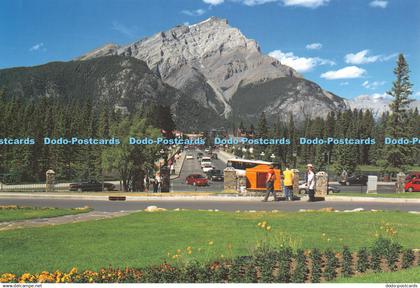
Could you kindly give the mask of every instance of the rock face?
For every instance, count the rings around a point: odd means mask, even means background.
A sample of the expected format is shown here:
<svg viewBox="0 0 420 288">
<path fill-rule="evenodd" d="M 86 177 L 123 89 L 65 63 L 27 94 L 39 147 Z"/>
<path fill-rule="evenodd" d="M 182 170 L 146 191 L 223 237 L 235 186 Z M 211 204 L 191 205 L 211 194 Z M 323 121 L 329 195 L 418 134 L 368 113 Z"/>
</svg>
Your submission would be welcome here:
<svg viewBox="0 0 420 288">
<path fill-rule="evenodd" d="M 171 106 L 175 119 L 178 128 L 189 131 L 215 127 L 207 119 L 213 119 L 214 125 L 223 125 L 222 119 L 211 109 L 207 109 L 194 100 L 164 82 L 154 73 L 148 67 L 143 61 L 131 57 L 112 56 L 96 58 L 86 61 L 54 62 L 39 66 L 7 69 L 0 70 L 0 87 L 6 90 L 9 97 L 18 97 L 24 99 L 35 99 L 43 97 L 52 97 L 59 98 L 64 105 L 70 101 L 86 98 L 92 99 L 94 106 L 105 102 L 110 104 L 116 109 L 129 113 L 137 111 L 141 107 L 153 103 L 164 103 Z"/>
<path fill-rule="evenodd" d="M 213 17 L 194 25 L 187 25 L 178 26 L 168 31 L 158 33 L 152 36 L 125 46 L 120 46 L 109 44 L 84 55 L 78 60 L 84 60 L 111 55 L 117 55 L 130 56 L 145 61 L 149 67 L 153 71 L 166 83 L 176 88 L 196 101 L 202 106 L 209 109 L 226 118 L 233 113 L 237 116 L 248 118 L 256 117 L 263 111 L 270 115 L 294 113 L 297 118 L 307 116 L 325 116 L 326 112 L 348 108 L 346 102 L 341 98 L 323 90 L 316 84 L 306 80 L 293 69 L 280 63 L 277 59 L 262 54 L 256 41 L 247 38 L 236 28 L 229 26 L 227 20 Z"/>
</svg>

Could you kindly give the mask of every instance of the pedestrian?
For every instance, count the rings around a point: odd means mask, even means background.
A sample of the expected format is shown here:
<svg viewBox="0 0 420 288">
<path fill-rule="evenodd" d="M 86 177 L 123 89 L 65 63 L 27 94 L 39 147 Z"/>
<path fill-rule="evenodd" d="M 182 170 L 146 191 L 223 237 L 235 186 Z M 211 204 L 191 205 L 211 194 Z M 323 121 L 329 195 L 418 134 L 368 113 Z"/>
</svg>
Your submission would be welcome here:
<svg viewBox="0 0 420 288">
<path fill-rule="evenodd" d="M 157 172 L 155 176 L 156 187 L 156 191 L 154 192 L 158 192 L 159 190 L 160 188 L 161 190 L 161 177 L 159 172 Z"/>
<path fill-rule="evenodd" d="M 153 188 L 153 192 L 156 193 L 158 192 L 158 188 L 159 184 L 156 178 L 156 177 L 151 180 L 152 182 Z"/>
<path fill-rule="evenodd" d="M 288 164 L 285 165 L 285 169 L 283 172 L 283 181 L 285 192 L 284 190 L 286 200 L 293 201 L 293 190 L 294 174 L 292 170 L 290 170 Z"/>
<path fill-rule="evenodd" d="M 315 177 L 314 168 L 312 164 L 308 164 L 307 166 L 306 181 L 306 185 L 308 189 L 308 192 L 309 198 L 308 202 L 314 202 L 315 200 Z"/>
<path fill-rule="evenodd" d="M 272 165 L 271 165 L 267 174 L 266 183 L 266 193 L 264 199 L 263 198 L 262 202 L 267 202 L 270 195 L 271 194 L 273 194 L 274 200 L 275 201 L 277 201 L 276 193 L 274 189 L 274 185 L 276 178 L 275 172 Z"/>
<path fill-rule="evenodd" d="M 175 167 L 173 163 L 170 165 L 171 176 L 172 175 L 176 174 L 175 173 Z"/>
<path fill-rule="evenodd" d="M 147 174 L 144 178 L 144 192 L 148 192 L 149 190 L 150 182 L 150 180 Z"/>
</svg>

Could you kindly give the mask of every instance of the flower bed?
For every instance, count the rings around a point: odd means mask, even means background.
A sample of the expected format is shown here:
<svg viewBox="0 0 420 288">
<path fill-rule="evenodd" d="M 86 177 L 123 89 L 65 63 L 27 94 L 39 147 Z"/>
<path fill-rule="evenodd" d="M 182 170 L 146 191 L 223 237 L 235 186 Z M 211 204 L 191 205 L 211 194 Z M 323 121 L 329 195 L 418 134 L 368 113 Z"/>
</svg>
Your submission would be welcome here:
<svg viewBox="0 0 420 288">
<path fill-rule="evenodd" d="M 74 268 L 66 273 L 59 271 L 34 274 L 25 273 L 21 275 L 16 275 L 9 273 L 1 275 L 0 282 L 41 283 L 285 283 L 324 282 L 332 280 L 339 276 L 350 277 L 368 272 L 394 271 L 411 267 L 420 264 L 420 253 L 409 249 L 403 250 L 399 244 L 387 238 L 379 237 L 371 248 L 363 248 L 352 254 L 346 246 L 339 252 L 330 250 L 322 251 L 315 249 L 305 251 L 301 250 L 294 251 L 289 247 L 281 247 L 277 249 L 270 246 L 263 245 L 253 251 L 250 256 L 242 256 L 229 259 L 222 258 L 218 260 L 205 263 L 200 263 L 194 260 L 190 261 L 182 261 L 182 251 L 178 250 L 176 254 L 170 257 L 174 263 L 165 262 L 160 265 L 143 268 L 103 268 L 98 271 L 87 270 L 79 272 Z M 187 247 L 185 254 L 190 254 L 193 248 Z"/>
</svg>

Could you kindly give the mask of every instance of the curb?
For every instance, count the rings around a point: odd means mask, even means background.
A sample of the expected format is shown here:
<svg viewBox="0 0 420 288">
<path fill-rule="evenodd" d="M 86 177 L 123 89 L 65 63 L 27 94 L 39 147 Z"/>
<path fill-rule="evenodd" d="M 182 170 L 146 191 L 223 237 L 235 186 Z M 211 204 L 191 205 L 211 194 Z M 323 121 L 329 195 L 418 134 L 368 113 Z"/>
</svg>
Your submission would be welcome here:
<svg viewBox="0 0 420 288">
<path fill-rule="evenodd" d="M 260 201 L 262 197 L 226 196 L 131 196 L 127 195 L 125 200 L 130 201 L 180 201 L 178 200 L 191 201 L 199 200 L 208 201 Z M 81 195 L 67 194 L 56 195 L 52 194 L 41 194 L 19 193 L 0 193 L 0 198 L 10 198 L 49 199 L 70 199 L 89 200 L 108 201 L 108 196 Z M 420 199 L 385 198 L 371 197 L 346 197 L 328 196 L 325 201 L 328 202 L 371 202 L 394 203 L 420 203 Z"/>
</svg>

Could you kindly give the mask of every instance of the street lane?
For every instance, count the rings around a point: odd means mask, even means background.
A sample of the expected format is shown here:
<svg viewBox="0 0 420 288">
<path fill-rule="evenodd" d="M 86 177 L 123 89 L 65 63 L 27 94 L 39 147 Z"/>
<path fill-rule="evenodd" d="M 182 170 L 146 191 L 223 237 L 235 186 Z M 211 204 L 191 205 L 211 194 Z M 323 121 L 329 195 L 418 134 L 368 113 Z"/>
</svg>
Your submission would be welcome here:
<svg viewBox="0 0 420 288">
<path fill-rule="evenodd" d="M 381 210 L 406 211 L 420 211 L 420 203 L 393 203 L 377 202 L 373 201 L 369 202 L 359 202 L 327 201 L 310 203 L 305 201 L 281 202 L 268 202 L 264 203 L 259 200 L 240 201 L 202 200 L 154 200 L 130 201 L 118 202 L 102 200 L 55 199 L 38 199 L 4 198 L 0 197 L 0 205 L 15 205 L 45 207 L 72 208 L 88 206 L 98 211 L 106 211 L 110 212 L 121 211 L 131 211 L 142 210 L 149 206 L 153 205 L 168 209 L 182 208 L 195 210 L 202 209 L 217 209 L 223 211 L 251 210 L 262 211 L 270 211 L 275 209 L 282 211 L 297 211 L 300 209 L 319 209 L 329 207 L 341 210 L 346 210 L 358 208 Z"/>
<path fill-rule="evenodd" d="M 190 191 L 203 192 L 216 192 L 223 191 L 223 182 L 213 181 L 209 181 L 209 186 L 199 187 L 191 185 L 186 184 L 185 181 L 186 177 L 191 174 L 200 174 L 206 177 L 206 174 L 202 171 L 199 160 L 198 161 L 197 156 L 198 152 L 202 152 L 206 156 L 207 156 L 205 152 L 198 150 L 185 150 L 186 155 L 191 155 L 195 158 L 190 160 L 185 159 L 179 178 L 171 181 L 171 191 L 176 192 L 186 192 Z M 213 159 L 212 162 L 216 169 L 222 170 L 226 168 L 226 164 L 221 161 L 217 159 Z"/>
</svg>

